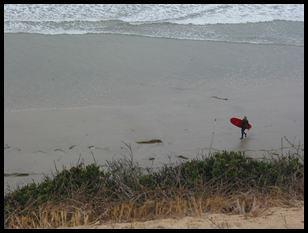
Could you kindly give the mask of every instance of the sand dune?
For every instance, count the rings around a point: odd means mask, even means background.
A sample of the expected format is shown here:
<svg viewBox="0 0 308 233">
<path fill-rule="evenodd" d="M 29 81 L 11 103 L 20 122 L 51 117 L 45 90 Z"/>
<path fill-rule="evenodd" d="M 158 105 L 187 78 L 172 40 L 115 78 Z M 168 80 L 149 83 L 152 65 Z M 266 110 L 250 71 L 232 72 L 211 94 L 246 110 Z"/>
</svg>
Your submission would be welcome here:
<svg viewBox="0 0 308 233">
<path fill-rule="evenodd" d="M 124 223 L 109 223 L 97 225 L 73 227 L 70 229 L 81 229 L 85 228 L 96 229 L 168 229 L 304 229 L 304 207 L 296 208 L 286 208 L 276 207 L 267 209 L 263 213 L 256 217 L 240 215 L 210 214 L 205 214 L 201 216 L 195 217 L 169 218 L 142 222 Z"/>
</svg>

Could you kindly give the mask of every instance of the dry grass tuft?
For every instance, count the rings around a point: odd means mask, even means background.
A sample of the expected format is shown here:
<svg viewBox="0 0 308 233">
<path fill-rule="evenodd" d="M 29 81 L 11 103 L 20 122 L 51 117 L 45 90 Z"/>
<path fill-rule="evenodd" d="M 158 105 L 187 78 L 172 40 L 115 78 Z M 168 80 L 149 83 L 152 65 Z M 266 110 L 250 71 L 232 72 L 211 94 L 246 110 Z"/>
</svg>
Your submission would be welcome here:
<svg viewBox="0 0 308 233">
<path fill-rule="evenodd" d="M 89 219 L 91 213 L 87 210 L 71 207 L 57 206 L 51 205 L 53 204 L 49 204 L 43 207 L 40 207 L 38 211 L 32 211 L 26 215 L 16 214 L 11 216 L 7 224 L 8 228 L 14 228 L 19 229 L 23 228 L 27 229 L 32 228 L 47 228 L 68 227 L 86 225 L 90 224 Z"/>
</svg>

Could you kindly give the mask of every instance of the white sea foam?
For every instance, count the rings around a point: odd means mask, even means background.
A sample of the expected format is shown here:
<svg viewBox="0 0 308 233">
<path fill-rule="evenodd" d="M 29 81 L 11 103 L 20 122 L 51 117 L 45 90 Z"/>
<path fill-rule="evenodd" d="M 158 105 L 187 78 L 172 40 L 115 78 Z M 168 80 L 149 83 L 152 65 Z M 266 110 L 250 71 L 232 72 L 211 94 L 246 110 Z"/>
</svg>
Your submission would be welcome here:
<svg viewBox="0 0 308 233">
<path fill-rule="evenodd" d="M 283 44 L 304 45 L 304 9 L 303 4 L 184 4 L 79 4 L 22 4 L 16 5 L 6 4 L 4 8 L 4 33 L 36 33 L 52 35 L 61 34 L 78 34 L 101 33 L 133 35 L 181 39 L 227 41 L 233 42 Z"/>
<path fill-rule="evenodd" d="M 5 4 L 5 9 L 4 21 L 27 21 L 40 22 L 51 21 L 55 22 L 72 21 L 96 21 L 119 20 L 130 23 L 155 22 L 170 22 L 182 24 L 193 24 L 200 25 L 222 23 L 236 23 L 259 22 L 278 20 L 304 21 L 304 4 L 118 4 L 33 4 L 20 4 L 16 5 L 10 4 Z"/>
</svg>

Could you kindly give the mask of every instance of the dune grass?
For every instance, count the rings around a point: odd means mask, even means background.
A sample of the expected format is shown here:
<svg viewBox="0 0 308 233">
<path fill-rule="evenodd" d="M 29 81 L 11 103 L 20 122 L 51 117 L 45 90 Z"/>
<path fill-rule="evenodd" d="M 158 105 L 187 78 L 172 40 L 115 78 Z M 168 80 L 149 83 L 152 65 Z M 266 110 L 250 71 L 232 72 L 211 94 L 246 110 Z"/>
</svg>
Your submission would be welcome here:
<svg viewBox="0 0 308 233">
<path fill-rule="evenodd" d="M 184 162 L 174 165 L 165 165 L 157 170 L 141 167 L 133 159 L 132 154 L 127 158 L 114 161 L 108 161 L 103 167 L 95 163 L 87 165 L 80 163 L 76 166 L 59 171 L 52 177 L 46 177 L 40 184 L 32 183 L 6 195 L 4 201 L 5 228 L 49 228 L 84 225 L 108 221 L 127 221 L 146 220 L 171 216 L 199 215 L 205 212 L 234 213 L 257 215 L 265 208 L 273 206 L 291 206 L 304 198 L 304 167 L 303 160 L 297 155 L 293 154 L 260 160 L 251 159 L 241 152 L 230 152 L 224 151 L 215 153 L 209 156 Z"/>
</svg>

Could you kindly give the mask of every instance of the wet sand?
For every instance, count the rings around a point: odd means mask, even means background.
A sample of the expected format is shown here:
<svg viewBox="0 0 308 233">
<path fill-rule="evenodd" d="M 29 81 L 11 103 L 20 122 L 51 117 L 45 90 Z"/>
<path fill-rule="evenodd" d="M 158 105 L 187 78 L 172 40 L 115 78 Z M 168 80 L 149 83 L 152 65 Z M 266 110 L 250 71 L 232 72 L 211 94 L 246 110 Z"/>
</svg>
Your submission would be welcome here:
<svg viewBox="0 0 308 233">
<path fill-rule="evenodd" d="M 190 158 L 216 150 L 248 150 L 251 156 L 263 156 L 262 150 L 281 149 L 281 137 L 285 136 L 293 143 L 304 143 L 304 47 L 292 46 L 244 44 L 202 41 L 163 39 L 116 35 L 64 35 L 4 34 L 4 145 L 4 167 L 5 173 L 25 173 L 45 174 L 54 171 L 55 164 L 59 168 L 76 164 L 79 158 L 87 163 L 93 162 L 92 151 L 97 162 L 101 163 L 129 154 L 124 142 L 130 145 L 134 154 L 134 160 L 145 166 L 160 166 L 164 163 L 181 161 L 180 155 Z M 245 141 L 240 140 L 240 130 L 229 123 L 230 116 L 242 117 L 246 115 L 252 126 Z M 13 186 L 38 179 L 39 175 L 27 177 L 5 177 L 5 182 Z M 149 144 L 139 144 L 135 142 L 159 138 L 163 143 Z M 284 141 L 284 147 L 289 145 Z"/>
</svg>

